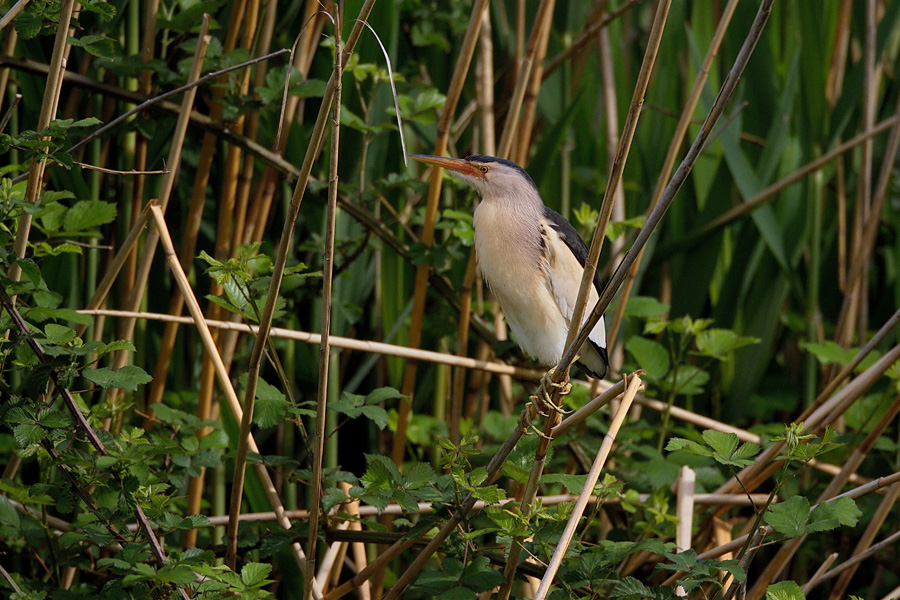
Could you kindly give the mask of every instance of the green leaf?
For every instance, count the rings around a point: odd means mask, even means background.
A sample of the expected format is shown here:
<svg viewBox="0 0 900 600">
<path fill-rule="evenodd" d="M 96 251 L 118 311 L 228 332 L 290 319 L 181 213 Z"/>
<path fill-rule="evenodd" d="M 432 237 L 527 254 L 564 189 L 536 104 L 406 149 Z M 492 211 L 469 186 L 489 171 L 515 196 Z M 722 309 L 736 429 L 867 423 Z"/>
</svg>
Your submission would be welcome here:
<svg viewBox="0 0 900 600">
<path fill-rule="evenodd" d="M 75 339 L 76 335 L 74 330 L 66 326 L 50 323 L 45 326 L 44 331 L 46 341 L 53 344 L 64 345 Z"/>
<path fill-rule="evenodd" d="M 18 444 L 23 448 L 25 448 L 30 445 L 41 441 L 45 437 L 46 433 L 44 429 L 40 425 L 32 423 L 25 423 L 15 427 L 13 431 L 14 436 Z"/>
<path fill-rule="evenodd" d="M 436 475 L 432 467 L 427 463 L 417 462 L 410 467 L 404 475 L 406 482 L 405 487 L 408 489 L 417 489 L 434 482 Z"/>
<path fill-rule="evenodd" d="M 108 367 L 93 369 L 87 369 L 82 372 L 83 376 L 90 381 L 104 388 L 112 387 L 125 389 L 131 391 L 136 391 L 138 386 L 152 381 L 152 377 L 139 367 L 135 365 L 127 365 L 114 371 Z"/>
<path fill-rule="evenodd" d="M 669 372 L 670 366 L 669 354 L 663 346 L 655 341 L 644 338 L 638 336 L 634 336 L 627 341 L 626 348 L 634 357 L 638 364 L 644 371 L 647 375 L 655 379 L 662 379 Z"/>
<path fill-rule="evenodd" d="M 646 319 L 662 318 L 670 309 L 670 305 L 658 301 L 656 298 L 644 296 L 635 296 L 628 299 L 625 309 L 625 316 Z"/>
<path fill-rule="evenodd" d="M 766 591 L 766 600 L 805 600 L 805 596 L 800 587 L 796 582 L 790 580 L 786 580 L 769 586 Z"/>
<path fill-rule="evenodd" d="M 800 347 L 804 350 L 813 354 L 821 364 L 835 364 L 846 365 L 853 359 L 858 352 L 858 349 L 850 348 L 845 348 L 830 340 L 817 343 L 801 342 Z"/>
<path fill-rule="evenodd" d="M 695 339 L 696 345 L 701 355 L 710 356 L 723 361 L 728 359 L 729 354 L 738 348 L 751 344 L 759 343 L 760 339 L 752 337 L 739 336 L 734 332 L 727 329 L 714 328 L 700 332 Z"/>
<path fill-rule="evenodd" d="M 90 35 L 80 38 L 68 37 L 68 42 L 73 46 L 82 48 L 92 55 L 109 59 L 114 58 L 117 54 L 117 43 L 110 38 L 100 35 Z"/>
<path fill-rule="evenodd" d="M 244 565 L 241 570 L 241 579 L 244 584 L 251 587 L 257 587 L 267 583 L 266 578 L 270 573 L 272 569 L 272 564 L 256 563 L 251 562 Z"/>
<path fill-rule="evenodd" d="M 63 222 L 63 226 L 66 231 L 74 232 L 88 230 L 92 229 L 110 222 L 114 221 L 116 217 L 116 207 L 114 204 L 98 200 L 84 200 L 76 203 L 66 214 Z"/>
<path fill-rule="evenodd" d="M 789 538 L 798 537 L 806 532 L 806 527 L 810 513 L 809 502 L 805 497 L 795 496 L 787 501 L 773 505 L 765 515 L 765 522 L 778 532 Z"/>
<path fill-rule="evenodd" d="M 377 490 L 386 490 L 398 485 L 402 477 L 390 457 L 374 454 L 367 454 L 366 458 L 368 465 L 367 470 L 360 480 L 362 484 L 366 489 Z"/>
<path fill-rule="evenodd" d="M 809 533 L 834 529 L 840 526 L 855 526 L 862 514 L 853 499 L 845 497 L 833 499 L 820 504 L 813 508 L 809 515 L 809 522 L 806 528 Z"/>
<path fill-rule="evenodd" d="M 724 465 L 734 466 L 741 468 L 753 463 L 752 457 L 760 451 L 758 445 L 748 442 L 741 445 L 737 435 L 730 432 L 721 432 L 713 430 L 705 430 L 702 435 L 704 440 L 714 452 L 713 457 L 716 461 Z"/>
<path fill-rule="evenodd" d="M 272 427 L 283 421 L 291 405 L 282 392 L 277 388 L 269 384 L 260 377 L 257 381 L 256 398 L 253 419 L 258 426 L 264 428 Z M 241 385 L 246 386 L 246 375 L 242 375 Z"/>
</svg>

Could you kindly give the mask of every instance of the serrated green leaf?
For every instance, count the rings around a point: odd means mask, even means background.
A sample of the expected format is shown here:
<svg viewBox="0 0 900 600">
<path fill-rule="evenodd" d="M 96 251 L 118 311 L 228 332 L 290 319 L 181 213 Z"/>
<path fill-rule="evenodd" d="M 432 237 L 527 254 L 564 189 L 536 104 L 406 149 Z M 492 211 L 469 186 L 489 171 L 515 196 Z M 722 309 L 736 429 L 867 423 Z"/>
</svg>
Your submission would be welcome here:
<svg viewBox="0 0 900 600">
<path fill-rule="evenodd" d="M 806 530 L 810 533 L 834 529 L 840 526 L 855 526 L 862 514 L 853 499 L 844 497 L 821 503 L 811 510 Z"/>
<path fill-rule="evenodd" d="M 282 392 L 277 388 L 269 384 L 260 377 L 257 381 L 256 398 L 253 419 L 258 426 L 264 428 L 272 427 L 283 421 L 291 405 Z M 242 376 L 242 385 L 246 385 L 246 376 Z"/>
<path fill-rule="evenodd" d="M 16 426 L 14 429 L 13 433 L 16 440 L 19 445 L 24 448 L 34 443 L 40 442 L 46 435 L 45 430 L 39 425 L 31 423 L 27 423 Z"/>
<path fill-rule="evenodd" d="M 788 500 L 771 506 L 764 518 L 766 523 L 778 532 L 789 538 L 797 537 L 806 532 L 806 527 L 810 513 L 809 501 L 803 496 L 795 496 Z"/>
<path fill-rule="evenodd" d="M 671 438 L 668 442 L 665 449 L 670 452 L 679 451 L 684 451 L 692 454 L 709 457 L 711 458 L 714 453 L 712 449 L 693 441 L 682 438 Z"/>
<path fill-rule="evenodd" d="M 255 587 L 262 585 L 266 582 L 266 578 L 270 573 L 272 569 L 272 564 L 258 563 L 251 562 L 244 565 L 241 570 L 241 579 L 244 584 L 248 586 Z"/>
<path fill-rule="evenodd" d="M 802 341 L 799 346 L 804 350 L 813 354 L 821 364 L 835 364 L 846 365 L 853 359 L 858 352 L 858 349 L 852 348 L 845 348 L 832 341 L 826 341 L 814 343 Z"/>
<path fill-rule="evenodd" d="M 766 591 L 766 600 L 805 600 L 805 596 L 800 587 L 796 582 L 790 580 L 786 580 L 769 586 Z"/>
<path fill-rule="evenodd" d="M 44 332 L 47 342 L 54 344 L 63 345 L 68 343 L 75 339 L 76 335 L 74 330 L 65 326 L 53 323 L 49 323 L 44 327 Z"/>
</svg>

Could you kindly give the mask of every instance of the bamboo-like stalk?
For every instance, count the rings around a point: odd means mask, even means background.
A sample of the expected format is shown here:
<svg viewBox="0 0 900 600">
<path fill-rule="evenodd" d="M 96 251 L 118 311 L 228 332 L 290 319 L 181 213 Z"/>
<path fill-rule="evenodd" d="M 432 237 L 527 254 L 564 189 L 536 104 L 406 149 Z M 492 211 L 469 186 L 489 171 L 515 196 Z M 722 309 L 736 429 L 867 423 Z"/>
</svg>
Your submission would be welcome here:
<svg viewBox="0 0 900 600">
<path fill-rule="evenodd" d="M 823 576 L 838 557 L 838 552 L 834 552 L 829 554 L 813 575 L 801 588 L 804 595 L 808 594 L 820 581 Z"/>
<path fill-rule="evenodd" d="M 690 149 L 666 187 L 656 207 L 651 213 L 635 239 L 634 243 L 605 287 L 586 322 L 582 326 L 574 343 L 567 344 L 567 348 L 556 370 L 565 371 L 573 361 L 577 353 L 623 283 L 629 269 L 664 215 L 706 144 L 715 124 L 721 116 L 759 39 L 768 20 L 774 0 L 762 0 L 759 9 L 735 61 L 720 89 L 719 93 Z"/>
<path fill-rule="evenodd" d="M 531 133 L 533 128 L 539 91 L 542 82 L 543 62 L 546 54 L 549 41 L 552 21 L 556 0 L 542 0 L 534 23 L 527 53 L 534 57 L 523 102 L 522 115 L 518 123 L 509 123 L 518 126 L 517 138 L 518 142 L 517 151 L 512 154 L 512 159 L 519 164 L 526 164 L 531 143 Z"/>
<path fill-rule="evenodd" d="M 474 51 L 482 21 L 482 17 L 488 4 L 488 0 L 478 0 L 473 7 L 469 23 L 463 39 L 446 98 L 437 126 L 437 134 L 433 154 L 442 156 L 447 148 L 450 125 L 463 88 Z M 405 368 L 402 389 L 403 398 L 399 401 L 398 412 L 398 423 L 392 446 L 392 458 L 398 468 L 402 468 L 406 435 L 415 388 L 417 365 L 415 361 L 408 361 Z M 408 346 L 416 348 L 420 347 L 430 264 L 417 266 L 414 288 L 413 306 L 408 337 Z M 433 246 L 438 203 L 442 184 L 442 169 L 433 168 L 426 203 L 426 209 L 424 222 L 419 241 L 428 248 Z"/>
<path fill-rule="evenodd" d="M 59 97 L 59 92 L 63 79 L 63 73 L 66 67 L 65 58 L 67 51 L 70 22 L 75 4 L 75 0 L 62 0 L 60 7 L 59 19 L 40 112 L 37 125 L 37 131 L 42 131 L 48 127 L 56 115 Z M 32 159 L 29 168 L 25 197 L 27 203 L 33 203 L 38 200 L 43 184 L 43 176 L 45 165 L 45 159 L 41 157 Z M 16 258 L 24 258 L 32 222 L 32 215 L 30 211 L 22 211 L 19 217 L 13 251 Z M 17 282 L 21 275 L 21 268 L 14 260 L 7 271 L 8 278 Z"/>
<path fill-rule="evenodd" d="M 367 566 L 367 558 L 364 544 L 360 542 L 351 542 L 353 558 L 358 573 L 363 571 Z M 347 512 L 350 516 L 351 520 L 350 525 L 350 531 L 362 532 L 362 525 L 359 520 L 360 512 L 360 505 L 359 501 L 352 501 L 347 504 Z M 371 600 L 371 587 L 369 581 L 362 581 L 357 591 L 361 600 Z M 348 495 L 351 487 L 347 482 L 340 482 L 339 484 L 342 490 Z"/>
<path fill-rule="evenodd" d="M 316 554 L 320 500 L 324 492 L 322 468 L 325 449 L 326 421 L 326 407 L 329 389 L 329 371 L 331 360 L 331 348 L 329 342 L 331 323 L 334 248 L 337 205 L 339 144 L 342 80 L 341 30 L 343 17 L 335 4 L 335 63 L 332 77 L 335 81 L 332 112 L 328 199 L 326 218 L 325 254 L 323 260 L 323 280 L 321 342 L 319 356 L 318 383 L 315 426 L 313 439 L 312 482 L 308 545 L 308 554 L 314 561 Z M 313 569 L 309 568 L 303 599 L 310 598 Z"/>
<path fill-rule="evenodd" d="M 853 550 L 852 556 L 856 556 L 869 549 L 880 529 L 900 495 L 900 483 L 890 486 Z M 833 586 L 829 596 L 829 600 L 837 600 L 843 598 L 858 565 L 854 564 L 841 573 L 837 581 Z M 829 567 L 823 565 L 823 571 Z M 815 584 L 810 585 L 810 590 Z"/>
<path fill-rule="evenodd" d="M 570 320 L 571 324 L 566 339 L 566 351 L 557 365 L 554 380 L 558 382 L 563 381 L 568 375 L 568 370 L 584 340 L 573 347 L 573 343 L 583 322 L 590 291 L 594 289 L 593 282 L 606 232 L 615 202 L 615 197 L 623 176 L 625 165 L 643 105 L 645 95 L 656 60 L 671 3 L 671 0 L 661 0 L 658 4 L 641 67 L 639 72 L 614 160 L 612 165 L 601 205 L 597 224 L 593 234 L 577 298 Z M 592 328 L 585 328 L 589 332 Z"/>
<path fill-rule="evenodd" d="M 417 349 L 381 342 L 362 340 L 331 335 L 330 340 L 333 347 L 424 361 L 512 376 L 523 380 L 538 381 L 542 375 L 542 371 L 517 367 L 498 362 L 484 361 L 442 353 Z M 177 316 L 161 313 L 137 312 L 103 309 L 83 309 L 80 313 L 89 315 L 119 317 L 130 317 L 182 324 L 190 324 L 194 322 L 190 316 Z M 275 338 L 295 340 L 311 344 L 321 344 L 321 334 L 271 327 L 269 336 Z M 260 331 L 258 326 L 228 321 L 205 319 L 207 326 L 212 329 L 223 329 L 256 334 Z"/>
<path fill-rule="evenodd" d="M 627 383 L 627 387 L 619 408 L 604 437 L 588 476 L 556 548 L 533 600 L 544 600 L 548 594 L 554 578 L 568 549 L 578 524 L 608 456 L 619 430 L 627 415 L 635 395 L 644 385 L 639 377 L 632 377 L 631 381 Z"/>
<path fill-rule="evenodd" d="M 159 197 L 159 208 L 164 212 L 174 187 L 190 114 L 196 94 L 196 88 L 190 88 L 183 97 L 181 110 L 173 134 L 168 156 L 169 172 L 164 176 Z M 135 311 L 139 309 L 143 296 L 158 241 L 157 229 L 153 228 L 148 233 L 144 246 L 142 258 L 126 306 L 126 310 Z M 203 21 L 189 76 L 189 80 L 197 80 L 199 76 L 209 39 L 209 16 L 205 15 Z M 132 339 L 137 320 L 126 318 L 119 323 L 119 334 L 122 339 Z M 113 358 L 113 368 L 120 368 L 127 363 L 129 355 L 128 350 L 120 350 Z"/>
<path fill-rule="evenodd" d="M 216 375 L 235 420 L 239 422 L 243 420 L 243 411 L 209 329 L 206 325 L 201 309 L 191 287 L 190 283 L 179 262 L 161 210 L 155 203 L 151 203 L 150 208 L 166 258 L 177 284 L 185 297 L 186 303 L 203 342 L 205 348 L 214 366 Z M 284 508 L 264 464 L 255 465 L 268 500 L 278 515 L 279 524 L 286 529 L 290 529 L 291 525 L 290 520 L 286 517 Z M 293 542 L 292 548 L 295 559 L 302 568 L 306 560 L 300 545 Z M 249 451 L 260 453 L 252 434 L 248 438 Z M 321 590 L 314 586 L 317 599 L 321 597 Z"/>
<path fill-rule="evenodd" d="M 723 11 L 699 71 L 696 77 L 680 116 L 662 164 L 648 210 L 648 214 L 657 205 L 684 141 L 694 113 L 706 84 L 710 70 L 721 46 L 737 6 L 738 0 L 730 0 Z M 637 271 L 642 259 L 643 251 L 642 249 L 634 264 L 629 271 L 621 295 L 622 299 L 609 326 L 608 333 L 609 339 L 615 341 L 624 315 L 624 310 L 636 279 Z"/>
<path fill-rule="evenodd" d="M 894 418 L 900 411 L 900 396 L 898 396 L 873 429 L 845 462 L 841 471 L 829 484 L 817 500 L 818 504 L 834 498 L 847 482 L 850 473 L 855 472 L 877 440 Z M 807 533 L 786 542 L 758 577 L 746 596 L 751 600 L 756 600 L 764 594 L 769 584 L 786 568 L 788 563 L 807 537 Z"/>
</svg>

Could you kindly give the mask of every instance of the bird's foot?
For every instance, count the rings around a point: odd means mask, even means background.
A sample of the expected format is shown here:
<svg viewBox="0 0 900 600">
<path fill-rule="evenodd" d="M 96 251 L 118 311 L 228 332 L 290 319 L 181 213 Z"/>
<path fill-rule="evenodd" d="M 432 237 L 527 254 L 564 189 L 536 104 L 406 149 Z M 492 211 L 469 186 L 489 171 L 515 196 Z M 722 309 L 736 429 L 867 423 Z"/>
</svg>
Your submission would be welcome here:
<svg viewBox="0 0 900 600">
<path fill-rule="evenodd" d="M 561 404 L 556 404 L 553 400 L 553 390 L 559 390 L 559 396 L 567 395 L 571 390 L 571 384 L 568 380 L 558 383 L 554 381 L 552 376 L 555 372 L 555 368 L 551 368 L 541 379 L 540 385 L 537 393 L 530 397 L 536 409 L 537 413 L 546 418 L 549 416 L 547 411 L 551 410 L 560 415 L 564 415 L 570 412 L 562 408 Z"/>
</svg>

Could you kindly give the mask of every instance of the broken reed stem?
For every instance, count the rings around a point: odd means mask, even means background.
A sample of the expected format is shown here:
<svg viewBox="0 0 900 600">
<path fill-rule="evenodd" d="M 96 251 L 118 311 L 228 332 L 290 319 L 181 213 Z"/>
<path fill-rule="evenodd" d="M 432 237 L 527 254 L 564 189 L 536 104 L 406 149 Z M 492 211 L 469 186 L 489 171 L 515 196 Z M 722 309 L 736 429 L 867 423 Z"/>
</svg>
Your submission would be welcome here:
<svg viewBox="0 0 900 600">
<path fill-rule="evenodd" d="M 844 487 L 851 473 L 855 472 L 875 443 L 900 410 L 900 396 L 898 396 L 874 427 L 844 463 L 843 469 L 832 480 L 818 498 L 816 503 L 822 503 L 831 499 Z M 758 575 L 754 584 L 748 593 L 748 598 L 755 599 L 763 596 L 769 583 L 775 579 L 785 569 L 809 534 L 805 534 L 787 541 L 779 550 L 774 557 L 766 566 L 762 573 Z"/>
<path fill-rule="evenodd" d="M 802 594 L 806 595 L 820 582 L 822 575 L 824 575 L 838 557 L 838 552 L 834 552 L 829 554 L 813 575 L 801 588 Z"/>
<path fill-rule="evenodd" d="M 887 486 L 900 482 L 900 472 L 896 472 L 890 475 L 880 478 L 870 483 L 836 496 L 832 500 L 843 498 L 857 499 Z M 745 534 L 726 543 L 698 554 L 697 558 L 703 560 L 715 559 L 725 554 L 740 550 L 750 537 L 750 534 Z M 672 585 L 684 572 L 675 572 L 662 585 Z M 759 530 L 765 537 L 774 531 L 770 526 L 762 526 Z M 822 503 L 817 503 L 809 509 L 813 510 Z"/>
<path fill-rule="evenodd" d="M 324 488 L 322 480 L 322 468 L 325 449 L 325 425 L 329 383 L 330 349 L 329 339 L 331 323 L 334 247 L 337 205 L 339 144 L 342 77 L 341 36 L 342 16 L 336 3 L 335 7 L 335 61 L 333 75 L 335 82 L 332 112 L 328 199 L 326 216 L 325 253 L 323 259 L 323 283 L 321 341 L 319 356 L 318 383 L 312 464 L 312 485 L 308 545 L 308 556 L 315 560 L 318 537 L 319 509 Z M 310 595 L 314 563 L 310 563 L 303 599 L 308 599 Z"/>
<path fill-rule="evenodd" d="M 483 15 L 488 5 L 488 0 L 478 0 L 473 7 L 467 29 L 462 42 L 442 111 L 437 126 L 437 132 L 433 154 L 441 157 L 447 150 L 451 122 L 462 92 L 478 38 Z M 391 458 L 401 470 L 405 452 L 406 436 L 415 389 L 417 366 L 416 361 L 406 361 L 401 391 L 404 396 L 399 400 L 397 428 L 392 443 Z M 413 305 L 408 334 L 408 347 L 419 348 L 421 341 L 426 296 L 428 289 L 430 265 L 424 264 L 417 267 L 414 288 Z M 433 247 L 438 204 L 441 190 L 443 169 L 433 168 L 426 201 L 424 222 L 419 241 L 427 248 Z"/>
<path fill-rule="evenodd" d="M 60 90 L 66 65 L 65 57 L 68 46 L 68 33 L 75 0 L 62 0 L 60 7 L 59 20 L 40 112 L 37 127 L 38 132 L 45 130 L 56 117 Z M 32 158 L 29 169 L 25 194 L 25 201 L 30 204 L 38 201 L 43 184 L 43 175 L 46 161 L 44 157 Z M 13 253 L 17 259 L 24 258 L 32 222 L 32 213 L 24 209 L 19 216 L 13 249 Z M 18 281 L 21 276 L 21 267 L 13 260 L 6 275 L 13 281 Z M 45 148 L 41 153 L 47 153 Z"/>
<path fill-rule="evenodd" d="M 692 169 L 731 97 L 768 20 L 774 0 L 762 0 L 757 14 L 731 69 L 725 79 L 716 98 L 698 134 L 680 165 L 666 187 L 655 209 L 651 212 L 632 245 L 601 294 L 589 317 L 582 327 L 574 343 L 569 344 L 559 364 L 566 368 L 573 362 L 575 355 L 587 339 L 588 335 L 599 320 L 626 278 L 628 271 L 656 228 Z"/>
<path fill-rule="evenodd" d="M 565 380 L 576 353 L 580 351 L 583 341 L 573 348 L 573 343 L 583 322 L 590 291 L 594 289 L 594 280 L 604 239 L 615 202 L 616 194 L 621 184 L 625 166 L 644 102 L 645 95 L 655 64 L 671 3 L 671 0 L 661 0 L 658 4 L 651 30 L 614 160 L 612 165 L 601 205 L 597 224 L 594 231 L 584 269 L 579 290 L 573 312 L 569 320 L 571 324 L 566 339 L 565 347 L 569 350 L 563 353 L 553 377 L 556 382 Z"/>
<path fill-rule="evenodd" d="M 626 417 L 636 394 L 644 385 L 639 377 L 633 375 L 627 383 L 625 394 L 604 438 L 587 478 L 569 519 L 535 595 L 533 600 L 544 600 L 550 591 L 550 587 L 574 536 L 575 530 L 591 495 L 620 428 Z"/>
<path fill-rule="evenodd" d="M 223 391 L 234 419 L 240 423 L 243 419 L 243 411 L 209 328 L 206 325 L 200 306 L 178 259 L 161 210 L 155 202 L 151 202 L 149 206 L 171 271 L 180 289 L 215 370 L 215 374 Z M 256 463 L 255 467 L 269 502 L 278 516 L 279 524 L 286 529 L 291 529 L 291 522 L 285 515 L 285 510 L 265 465 Z M 291 546 L 295 559 L 302 568 L 305 563 L 305 557 L 299 544 L 295 542 Z M 249 451 L 259 454 L 259 450 L 252 434 L 248 437 Z M 317 598 L 321 598 L 321 590 L 315 589 Z"/>
</svg>

